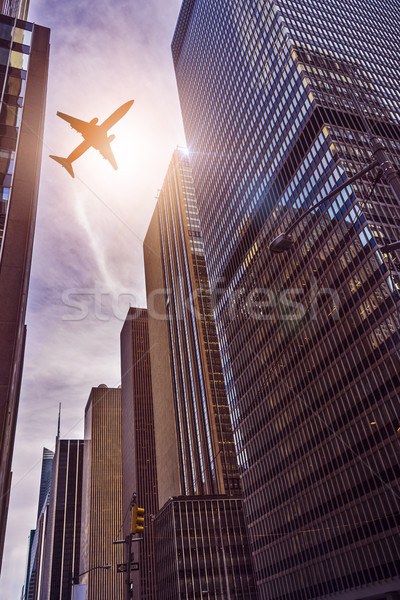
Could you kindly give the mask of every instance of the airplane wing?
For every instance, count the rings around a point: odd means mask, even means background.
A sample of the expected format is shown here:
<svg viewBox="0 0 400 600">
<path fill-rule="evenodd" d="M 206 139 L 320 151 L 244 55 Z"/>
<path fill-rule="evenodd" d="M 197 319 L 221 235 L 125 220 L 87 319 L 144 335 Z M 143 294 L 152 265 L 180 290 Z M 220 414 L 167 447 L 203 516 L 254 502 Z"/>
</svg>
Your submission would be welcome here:
<svg viewBox="0 0 400 600">
<path fill-rule="evenodd" d="M 106 130 L 108 130 L 126 114 L 133 104 L 135 100 L 131 100 L 124 104 L 120 107 L 101 124 L 101 127 Z"/>
<path fill-rule="evenodd" d="M 102 142 L 100 146 L 98 149 L 101 154 L 105 159 L 109 161 L 112 167 L 117 171 L 118 167 L 114 156 L 109 142 L 107 140 L 103 142 Z"/>
<path fill-rule="evenodd" d="M 89 123 L 78 119 L 58 111 L 57 112 L 57 116 L 58 116 L 70 124 L 72 128 L 79 132 L 79 133 L 83 134 L 83 132 L 87 130 Z"/>
</svg>

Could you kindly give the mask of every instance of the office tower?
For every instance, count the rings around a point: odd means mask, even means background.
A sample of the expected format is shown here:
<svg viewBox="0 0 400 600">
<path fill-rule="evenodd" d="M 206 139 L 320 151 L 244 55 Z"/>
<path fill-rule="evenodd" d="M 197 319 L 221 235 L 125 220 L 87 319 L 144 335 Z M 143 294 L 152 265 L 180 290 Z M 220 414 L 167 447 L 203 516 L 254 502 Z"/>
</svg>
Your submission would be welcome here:
<svg viewBox="0 0 400 600">
<path fill-rule="evenodd" d="M 123 564 L 123 547 L 112 543 L 121 537 L 123 520 L 122 513 L 122 462 L 121 439 L 121 390 L 117 388 L 110 388 L 102 384 L 96 388 L 92 388 L 85 410 L 85 429 L 83 477 L 81 548 L 80 571 L 83 575 L 80 579 L 80 583 L 87 586 L 86 600 L 97 600 L 101 598 L 111 598 L 115 600 L 123 600 L 124 576 L 116 571 L 116 564 Z M 106 565 L 112 565 L 110 570 L 101 569 Z"/>
<path fill-rule="evenodd" d="M 136 504 L 145 510 L 145 529 L 143 542 L 131 544 L 135 562 L 139 562 L 139 572 L 131 574 L 133 583 L 134 597 L 143 600 L 157 600 L 156 582 L 155 547 L 153 520 L 158 511 L 157 479 L 154 432 L 153 400 L 152 395 L 147 310 L 138 308 L 130 308 L 121 333 L 121 404 L 122 426 L 122 481 L 124 526 L 124 537 L 129 536 L 131 524 L 130 510 L 133 493 L 136 497 Z"/>
<path fill-rule="evenodd" d="M 270 600 L 308 600 L 312 598 L 388 598 L 400 589 L 400 566 L 397 545 L 399 523 L 398 466 L 399 331 L 398 294 L 398 255 L 380 252 L 379 243 L 400 240 L 399 207 L 385 178 L 378 179 L 376 169 L 299 223 L 292 234 L 296 241 L 290 252 L 275 256 L 267 246 L 310 206 L 371 161 L 370 137 L 381 137 L 396 168 L 399 164 L 399 10 L 394 1 L 284 0 L 255 2 L 184 0 L 173 39 L 172 50 L 195 187 L 226 385 L 241 473 L 259 597 Z"/>
<path fill-rule="evenodd" d="M 0 549 L 0 569 L 3 550 L 11 481 L 11 466 L 18 408 L 25 339 L 25 315 L 35 221 L 41 156 L 49 47 L 49 29 L 0 14 L 0 35 L 1 47 L 0 58 L 1 100 L 0 123 L 0 325 Z"/>
<path fill-rule="evenodd" d="M 43 549 L 43 542 L 45 525 L 51 485 L 52 467 L 54 452 L 46 448 L 43 448 L 42 466 L 41 473 L 39 495 L 36 529 L 30 531 L 27 568 L 26 583 L 25 581 L 23 600 L 36 600 L 38 597 L 39 582 L 38 578 L 41 568 L 41 561 Z"/>
<path fill-rule="evenodd" d="M 51 487 L 52 469 L 54 454 L 54 452 L 46 448 L 43 448 L 41 475 L 40 481 L 39 496 L 37 517 L 39 517 L 40 513 L 48 495 Z"/>
<path fill-rule="evenodd" d="M 0 14 L 5 15 L 12 17 L 26 20 L 28 17 L 29 4 L 29 0 L 1 0 L 0 5 Z"/>
<path fill-rule="evenodd" d="M 241 491 L 236 455 L 211 304 L 201 235 L 188 157 L 184 150 L 178 149 L 174 152 L 144 243 L 145 270 L 148 302 L 154 401 L 156 418 L 157 467 L 159 475 L 160 506 L 172 495 L 209 494 L 240 495 Z"/>
<path fill-rule="evenodd" d="M 197 496 L 189 496 L 173 497 L 162 507 L 155 523 L 157 539 L 162 540 L 157 549 L 158 557 L 158 600 L 213 599 L 249 600 L 256 598 L 253 575 L 249 558 L 249 546 L 243 510 L 243 504 L 241 498 L 218 495 Z"/>
<path fill-rule="evenodd" d="M 27 591 L 34 586 L 30 584 L 33 560 L 32 562 L 32 547 L 35 534 L 35 530 L 30 530 L 28 538 L 28 555 L 26 571 L 25 582 L 24 586 L 22 587 L 21 600 L 27 600 L 28 594 L 34 597 L 32 593 Z M 36 582 L 36 567 L 34 576 Z"/>
<path fill-rule="evenodd" d="M 36 600 L 71 600 L 73 579 L 79 575 L 81 532 L 82 491 L 84 445 L 83 440 L 64 440 L 57 437 L 52 472 L 50 495 L 47 517 L 47 523 L 45 520 L 44 537 L 43 562 L 38 570 L 36 595 L 32 596 Z"/>
<path fill-rule="evenodd" d="M 225 597 L 247 600 L 255 597 L 250 557 L 248 551 L 242 552 L 248 546 L 238 468 L 210 297 L 201 236 L 188 157 L 184 150 L 178 149 L 173 154 L 144 243 L 144 250 L 149 326 L 150 352 L 153 392 L 159 501 L 162 508 L 155 521 L 156 538 L 164 541 L 157 549 L 158 600 L 177 600 L 201 593 L 210 600 Z M 222 543 L 220 538 L 228 523 L 237 527 Z"/>
</svg>

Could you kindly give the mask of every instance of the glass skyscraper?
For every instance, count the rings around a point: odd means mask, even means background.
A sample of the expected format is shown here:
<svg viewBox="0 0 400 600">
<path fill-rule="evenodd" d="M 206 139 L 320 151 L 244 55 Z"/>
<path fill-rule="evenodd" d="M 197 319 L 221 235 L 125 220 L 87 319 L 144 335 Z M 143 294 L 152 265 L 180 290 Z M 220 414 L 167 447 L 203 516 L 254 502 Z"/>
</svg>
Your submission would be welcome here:
<svg viewBox="0 0 400 600">
<path fill-rule="evenodd" d="M 170 495 L 216 494 L 241 495 L 237 462 L 212 309 L 202 241 L 192 178 L 188 158 L 183 149 L 176 149 L 173 155 L 144 244 L 150 328 L 150 341 L 152 361 L 160 352 L 159 338 L 161 328 L 166 325 L 165 333 L 168 341 L 168 353 L 164 355 L 166 362 L 165 370 L 169 372 L 170 384 L 154 395 L 156 413 L 172 409 L 175 421 L 176 453 L 175 459 L 179 473 L 179 486 L 168 490 L 169 494 L 161 500 L 162 504 Z M 154 290 L 162 300 L 163 305 L 161 314 L 156 311 L 153 300 Z M 156 425 L 156 439 L 170 436 L 170 432 L 161 432 Z M 152 280 L 158 269 L 161 280 L 155 286 Z M 169 405 L 167 396 L 170 390 L 172 399 Z M 155 378 L 157 368 L 155 364 L 152 368 Z"/>
<path fill-rule="evenodd" d="M 400 567 L 398 540 L 400 519 L 399 464 L 399 301 L 398 254 L 381 252 L 378 245 L 400 239 L 400 208 L 386 180 L 375 170 L 300 222 L 294 233 L 296 243 L 289 254 L 272 255 L 268 244 L 308 208 L 372 160 L 370 141 L 374 135 L 383 141 L 396 168 L 400 162 L 400 53 L 398 41 L 400 14 L 398 3 L 390 0 L 255 1 L 241 0 L 184 0 L 177 24 L 172 49 L 191 163 L 229 403 L 242 478 L 259 598 L 271 600 L 309 600 L 315 598 L 390 598 L 400 590 Z"/>
<path fill-rule="evenodd" d="M 38 569 L 35 593 L 30 597 L 28 588 L 27 600 L 71 600 L 73 578 L 79 576 L 81 530 L 82 486 L 84 445 L 83 440 L 67 440 L 61 439 L 57 436 L 55 453 L 52 472 L 49 504 L 48 511 L 43 523 L 43 539 L 40 551 L 43 556 L 38 555 Z"/>
<path fill-rule="evenodd" d="M 42 566 L 41 561 L 44 548 L 44 536 L 47 518 L 47 509 L 49 504 L 54 452 L 46 448 L 43 448 L 42 466 L 41 473 L 36 528 L 35 530 L 31 530 L 29 538 L 29 545 L 26 580 L 23 595 L 23 600 L 37 600 L 40 588 L 40 575 Z"/>
<path fill-rule="evenodd" d="M 11 5 L 2 9 L 9 9 L 12 16 L 0 15 L 0 81 L 1 87 L 0 110 L 0 569 L 3 550 L 12 474 L 11 467 L 19 400 L 26 332 L 25 317 L 33 242 L 41 159 L 47 79 L 50 30 L 16 18 Z"/>
<path fill-rule="evenodd" d="M 29 0 L 0 0 L 0 12 L 5 15 L 12 17 L 22 19 L 27 19 L 28 15 L 29 4 Z"/>
<path fill-rule="evenodd" d="M 144 243 L 144 250 L 147 296 L 156 450 L 160 510 L 154 522 L 156 539 L 163 539 L 162 544 L 156 544 L 158 593 L 158 600 L 184 600 L 199 598 L 210 600 L 251 600 L 256 598 L 237 462 L 213 314 L 192 177 L 186 150 L 178 148 L 173 154 Z"/>
</svg>

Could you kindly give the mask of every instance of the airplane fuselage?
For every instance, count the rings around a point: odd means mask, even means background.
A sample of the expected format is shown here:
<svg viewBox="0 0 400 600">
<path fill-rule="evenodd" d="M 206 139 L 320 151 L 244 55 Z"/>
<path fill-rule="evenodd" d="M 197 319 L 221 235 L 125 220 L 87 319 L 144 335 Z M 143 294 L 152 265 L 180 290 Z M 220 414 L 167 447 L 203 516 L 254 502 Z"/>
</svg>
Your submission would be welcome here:
<svg viewBox="0 0 400 600">
<path fill-rule="evenodd" d="M 103 145 L 110 141 L 109 137 L 115 138 L 112 136 L 107 136 L 107 129 L 103 128 L 102 125 L 97 125 L 89 123 L 87 128 L 84 129 L 81 133 L 84 139 L 93 147 L 98 150 L 99 150 L 105 146 Z"/>
</svg>

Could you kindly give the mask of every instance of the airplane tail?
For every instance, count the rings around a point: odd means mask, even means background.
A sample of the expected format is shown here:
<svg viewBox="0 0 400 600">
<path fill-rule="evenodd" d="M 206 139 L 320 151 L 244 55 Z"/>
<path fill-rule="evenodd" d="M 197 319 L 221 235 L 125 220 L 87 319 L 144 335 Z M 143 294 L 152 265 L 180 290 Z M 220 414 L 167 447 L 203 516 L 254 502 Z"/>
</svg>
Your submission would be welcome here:
<svg viewBox="0 0 400 600">
<path fill-rule="evenodd" d="M 63 166 L 74 179 L 74 174 L 71 162 L 70 163 L 68 159 L 61 157 L 59 157 L 54 155 L 50 155 L 50 159 L 51 158 Z"/>
</svg>

